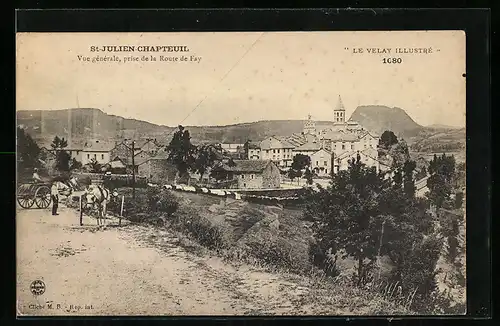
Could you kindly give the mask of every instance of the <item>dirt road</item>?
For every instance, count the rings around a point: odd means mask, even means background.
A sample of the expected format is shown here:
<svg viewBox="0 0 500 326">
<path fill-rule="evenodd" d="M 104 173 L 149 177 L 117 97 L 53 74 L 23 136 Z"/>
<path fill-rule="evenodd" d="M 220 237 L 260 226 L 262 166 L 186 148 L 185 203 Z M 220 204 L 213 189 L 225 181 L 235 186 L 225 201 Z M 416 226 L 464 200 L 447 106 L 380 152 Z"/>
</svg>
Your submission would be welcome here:
<svg viewBox="0 0 500 326">
<path fill-rule="evenodd" d="M 311 314 L 320 312 L 334 314 L 350 314 L 346 307 L 310 307 L 310 290 L 278 275 L 264 272 L 248 266 L 231 267 L 219 258 L 198 256 L 188 252 L 176 245 L 176 239 L 166 231 L 144 226 L 126 225 L 116 228 L 117 221 L 112 221 L 106 230 L 96 230 L 95 220 L 85 217 L 83 226 L 79 226 L 78 213 L 73 209 L 62 207 L 59 216 L 52 216 L 49 210 L 17 210 L 17 303 L 18 315 L 180 315 Z M 30 290 L 30 284 L 36 280 L 43 280 L 46 292 L 36 297 Z M 158 240 L 156 245 L 140 240 L 152 237 Z"/>
</svg>

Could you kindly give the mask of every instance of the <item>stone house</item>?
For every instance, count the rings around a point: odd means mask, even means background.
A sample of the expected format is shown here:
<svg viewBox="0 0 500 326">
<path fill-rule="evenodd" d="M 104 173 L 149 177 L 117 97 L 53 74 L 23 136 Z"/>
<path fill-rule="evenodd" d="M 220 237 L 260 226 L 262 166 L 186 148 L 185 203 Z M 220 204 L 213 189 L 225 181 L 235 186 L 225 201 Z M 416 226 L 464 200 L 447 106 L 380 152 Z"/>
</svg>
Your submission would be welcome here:
<svg viewBox="0 0 500 326">
<path fill-rule="evenodd" d="M 225 163 L 212 170 L 220 175 L 224 175 L 226 180 L 231 180 L 236 181 L 231 187 L 241 189 L 276 189 L 280 188 L 281 182 L 281 178 L 280 171 L 276 165 L 276 164 L 269 160 L 233 160 L 233 164 Z"/>
<path fill-rule="evenodd" d="M 111 150 L 110 155 L 113 158 L 119 157 L 124 163 L 127 163 L 129 159 L 130 159 L 132 155 L 132 151 L 131 147 L 126 144 L 122 141 L 123 142 L 115 142 L 115 147 Z"/>
<path fill-rule="evenodd" d="M 311 155 L 317 152 L 322 148 L 320 143 L 315 140 L 312 140 L 297 147 L 292 150 L 294 156 L 298 154 L 306 155 L 311 157 Z"/>
<path fill-rule="evenodd" d="M 277 166 L 282 167 L 290 167 L 293 161 L 293 149 L 296 147 L 287 141 L 287 140 L 272 136 L 261 141 L 260 146 L 261 151 L 260 152 L 261 156 L 260 157 L 261 160 L 270 160 L 274 162 Z"/>
<path fill-rule="evenodd" d="M 162 184 L 174 183 L 176 179 L 177 171 L 176 167 L 167 161 L 166 153 L 162 152 L 157 155 L 150 157 L 138 162 L 137 171 L 139 176 L 147 178 L 148 182 Z"/>
<path fill-rule="evenodd" d="M 253 142 L 249 142 L 248 145 L 247 159 L 252 160 L 260 160 L 261 158 L 261 151 L 260 144 L 258 143 Z"/>
<path fill-rule="evenodd" d="M 342 154 L 338 156 L 334 155 L 333 159 L 334 163 L 334 173 L 336 173 L 343 170 L 347 170 L 349 166 L 349 160 L 356 159 L 358 155 L 360 156 L 362 163 L 369 167 L 375 167 L 377 171 L 380 171 L 381 165 L 378 159 L 377 154 L 377 150 L 370 148 L 362 151 L 352 151 Z"/>
<path fill-rule="evenodd" d="M 91 142 L 86 143 L 81 153 L 81 162 L 83 166 L 89 163 L 93 160 L 97 161 L 100 164 L 106 164 L 110 162 L 111 158 L 111 151 L 114 146 L 109 143 L 97 141 Z"/>
<path fill-rule="evenodd" d="M 159 146 L 155 139 L 144 139 L 146 140 L 141 140 L 137 141 L 134 145 L 135 153 L 137 156 L 139 153 L 143 153 L 148 154 L 152 156 L 157 154 L 161 146 Z"/>
<path fill-rule="evenodd" d="M 311 159 L 311 168 L 314 173 L 319 176 L 327 176 L 331 174 L 332 170 L 332 153 L 324 149 L 321 149 L 309 155 Z"/>
</svg>

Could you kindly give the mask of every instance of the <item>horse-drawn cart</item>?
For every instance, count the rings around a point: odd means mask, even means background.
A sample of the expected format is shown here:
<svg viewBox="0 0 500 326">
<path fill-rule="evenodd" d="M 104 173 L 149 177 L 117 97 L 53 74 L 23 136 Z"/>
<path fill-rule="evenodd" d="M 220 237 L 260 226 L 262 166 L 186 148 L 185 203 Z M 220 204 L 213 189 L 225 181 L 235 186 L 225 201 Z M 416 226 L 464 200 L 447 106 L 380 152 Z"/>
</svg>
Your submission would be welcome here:
<svg viewBox="0 0 500 326">
<path fill-rule="evenodd" d="M 50 206 L 51 200 L 51 196 L 50 183 L 36 183 L 32 182 L 30 183 L 23 183 L 18 185 L 17 194 L 17 201 L 22 208 L 29 209 L 35 204 L 37 208 L 45 209 Z"/>
</svg>

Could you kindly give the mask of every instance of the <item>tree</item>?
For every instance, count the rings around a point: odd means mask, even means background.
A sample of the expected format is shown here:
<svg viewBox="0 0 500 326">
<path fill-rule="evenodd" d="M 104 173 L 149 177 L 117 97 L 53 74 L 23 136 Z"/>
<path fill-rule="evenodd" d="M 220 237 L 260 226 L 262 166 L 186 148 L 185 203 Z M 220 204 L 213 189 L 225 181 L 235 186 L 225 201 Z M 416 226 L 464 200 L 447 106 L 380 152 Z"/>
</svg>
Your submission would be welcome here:
<svg viewBox="0 0 500 326">
<path fill-rule="evenodd" d="M 63 138 L 59 138 L 58 136 L 55 136 L 51 144 L 51 146 L 55 153 L 56 157 L 56 164 L 55 168 L 60 171 L 65 172 L 71 171 L 70 170 L 70 166 L 71 156 L 64 150 L 68 145 L 67 141 Z"/>
<path fill-rule="evenodd" d="M 394 170 L 394 174 L 392 179 L 393 181 L 393 187 L 398 190 L 399 190 L 402 188 L 403 182 L 403 176 L 402 172 L 400 168 L 398 168 Z"/>
<path fill-rule="evenodd" d="M 82 163 L 78 161 L 74 158 L 70 161 L 70 170 L 78 170 L 82 168 Z"/>
<path fill-rule="evenodd" d="M 401 285 L 403 292 L 407 298 L 415 291 L 415 295 L 421 303 L 435 290 L 435 271 L 439 250 L 439 242 L 434 236 L 434 223 L 432 215 L 427 212 L 427 200 L 410 196 L 403 191 L 405 180 L 404 172 L 410 173 L 414 164 L 410 163 L 399 172 L 399 182 L 388 181 L 373 167 L 368 167 L 362 163 L 359 156 L 355 160 L 351 160 L 347 171 L 341 171 L 333 176 L 329 187 L 325 188 L 320 187 L 318 192 L 310 190 L 306 197 L 304 215 L 306 219 L 314 221 L 314 234 L 320 248 L 327 251 L 330 247 L 333 254 L 337 254 L 341 249 L 347 255 L 353 257 L 357 262 L 356 285 L 362 285 L 380 257 L 387 255 L 393 263 L 391 281 Z M 394 177 L 398 179 L 398 172 Z"/>
<path fill-rule="evenodd" d="M 397 144 L 393 145 L 389 150 L 388 154 L 392 159 L 392 167 L 395 168 L 402 168 L 405 162 L 409 160 L 410 160 L 410 156 L 409 149 L 405 141 L 404 140 L 400 140 Z"/>
<path fill-rule="evenodd" d="M 414 161 L 408 160 L 403 165 L 403 188 L 404 192 L 409 198 L 413 198 L 415 195 L 416 188 L 415 187 L 415 181 L 413 176 L 415 168 L 416 168 L 416 164 Z"/>
<path fill-rule="evenodd" d="M 293 179 L 297 178 L 300 178 L 302 176 L 302 172 L 303 171 L 299 170 L 290 169 L 288 172 L 288 177 L 293 180 Z"/>
<path fill-rule="evenodd" d="M 200 181 L 203 177 L 208 168 L 211 168 L 218 159 L 219 157 L 216 149 L 211 145 L 204 145 L 197 148 L 196 152 L 196 156 L 193 169 L 200 174 Z"/>
<path fill-rule="evenodd" d="M 367 168 L 361 161 L 359 154 L 357 158 L 349 161 L 349 167 L 347 171 L 341 171 L 333 176 L 329 187 L 325 189 L 320 186 L 318 192 L 310 191 L 306 198 L 304 214 L 305 218 L 314 220 L 315 235 L 321 248 L 331 248 L 334 254 L 343 249 L 347 255 L 355 258 L 357 262 L 357 284 L 361 284 L 364 277 L 375 261 L 380 228 L 379 209 L 377 197 L 386 183 L 377 172 L 374 167 Z"/>
<path fill-rule="evenodd" d="M 312 185 L 313 183 L 313 173 L 309 170 L 311 169 L 307 168 L 306 169 L 304 173 L 304 177 L 306 178 L 307 182 L 307 184 Z"/>
<path fill-rule="evenodd" d="M 302 170 L 310 166 L 311 162 L 311 160 L 309 156 L 301 154 L 296 154 L 293 158 L 293 159 L 288 175 L 292 180 L 296 178 L 298 178 L 302 176 Z"/>
<path fill-rule="evenodd" d="M 102 171 L 102 167 L 100 163 L 94 158 L 93 158 L 89 161 L 88 165 L 89 163 L 90 172 L 95 173 L 100 173 Z"/>
<path fill-rule="evenodd" d="M 296 154 L 293 158 L 293 163 L 292 161 L 291 169 L 297 170 L 298 171 L 302 170 L 311 165 L 311 160 L 309 156 L 307 155 L 300 154 Z"/>
<path fill-rule="evenodd" d="M 244 144 L 244 146 L 243 146 L 245 158 L 243 159 L 250 159 L 249 154 L 250 144 L 251 140 L 247 140 Z"/>
<path fill-rule="evenodd" d="M 166 148 L 169 154 L 167 160 L 176 166 L 180 179 L 188 175 L 189 170 L 193 169 L 195 161 L 196 146 L 192 145 L 190 136 L 189 131 L 185 130 L 183 126 L 179 125 L 178 130 L 174 134 L 172 140 Z"/>
<path fill-rule="evenodd" d="M 20 168 L 33 168 L 38 166 L 38 157 L 40 153 L 40 149 L 36 142 L 32 138 L 23 128 L 17 127 L 17 144 L 16 148 L 18 163 Z"/>
<path fill-rule="evenodd" d="M 444 153 L 443 156 L 439 157 L 435 154 L 429 165 L 429 171 L 430 175 L 427 181 L 427 186 L 429 190 L 427 196 L 432 203 L 439 209 L 448 204 L 452 193 L 454 183 L 455 171 L 455 160 L 453 156 L 446 156 Z"/>
<path fill-rule="evenodd" d="M 398 143 L 398 141 L 397 136 L 391 131 L 387 130 L 385 131 L 384 131 L 380 138 L 379 143 L 382 148 L 387 149 L 392 148 L 390 147 Z"/>
</svg>

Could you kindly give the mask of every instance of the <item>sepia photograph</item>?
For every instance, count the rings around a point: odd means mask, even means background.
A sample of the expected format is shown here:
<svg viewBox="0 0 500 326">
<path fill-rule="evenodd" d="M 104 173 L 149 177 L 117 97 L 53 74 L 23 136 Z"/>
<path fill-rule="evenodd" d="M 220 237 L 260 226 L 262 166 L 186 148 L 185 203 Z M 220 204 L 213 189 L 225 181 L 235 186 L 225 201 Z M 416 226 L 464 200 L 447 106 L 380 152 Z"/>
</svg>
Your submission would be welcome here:
<svg viewBox="0 0 500 326">
<path fill-rule="evenodd" d="M 114 33 L 16 33 L 16 316 L 343 316 L 466 315 L 466 82 L 465 32 L 449 31 L 222 32 Z"/>
</svg>

